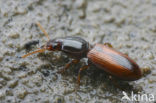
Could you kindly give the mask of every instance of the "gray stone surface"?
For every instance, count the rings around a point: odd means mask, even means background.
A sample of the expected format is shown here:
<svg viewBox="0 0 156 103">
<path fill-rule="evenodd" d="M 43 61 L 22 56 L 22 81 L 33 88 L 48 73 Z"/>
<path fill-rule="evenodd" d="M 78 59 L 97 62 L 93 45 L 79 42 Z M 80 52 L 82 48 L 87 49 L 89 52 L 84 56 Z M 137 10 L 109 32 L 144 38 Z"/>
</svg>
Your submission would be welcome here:
<svg viewBox="0 0 156 103">
<path fill-rule="evenodd" d="M 131 102 L 129 101 L 121 101 L 122 95 L 123 97 L 122 90 L 131 95 L 131 91 L 137 94 L 138 93 L 143 94 L 153 93 L 156 100 L 156 55 L 156 11 L 156 4 L 155 0 L 0 0 L 0 99 L 1 103 L 16 103 L 20 102 L 25 103 L 88 103 L 108 103 Z M 114 48 L 128 55 L 136 61 L 143 68 L 143 77 L 139 80 L 132 82 L 123 82 L 110 77 L 109 75 L 93 66 L 82 73 L 81 84 L 80 88 L 75 92 L 77 74 L 79 69 L 85 63 L 83 59 L 78 65 L 74 65 L 62 75 L 57 73 L 56 72 L 62 68 L 70 59 L 64 54 L 59 52 L 57 53 L 48 52 L 36 54 L 23 59 L 19 57 L 38 48 L 46 43 L 47 39 L 35 24 L 36 22 L 40 22 L 48 33 L 51 39 L 58 37 L 73 36 L 80 36 L 92 44 L 97 43 L 103 43 L 108 42 L 112 44 Z M 32 41 L 36 41 L 39 40 L 39 44 L 32 46 L 28 51 L 24 45 Z"/>
</svg>

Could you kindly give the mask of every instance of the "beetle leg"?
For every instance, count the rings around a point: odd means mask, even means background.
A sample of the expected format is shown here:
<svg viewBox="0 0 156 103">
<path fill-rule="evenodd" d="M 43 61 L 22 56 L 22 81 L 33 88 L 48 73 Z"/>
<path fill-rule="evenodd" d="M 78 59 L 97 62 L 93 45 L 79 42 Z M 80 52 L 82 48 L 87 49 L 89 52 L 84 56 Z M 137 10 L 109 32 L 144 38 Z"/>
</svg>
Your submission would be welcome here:
<svg viewBox="0 0 156 103">
<path fill-rule="evenodd" d="M 88 65 L 86 65 L 84 66 L 79 69 L 77 80 L 78 85 L 80 85 L 80 75 L 81 71 L 86 69 L 90 66 Z"/>
<path fill-rule="evenodd" d="M 64 68 L 61 70 L 57 72 L 60 73 L 64 73 L 66 69 L 67 70 L 68 69 L 70 65 L 74 63 L 75 64 L 76 64 L 80 61 L 75 59 L 66 64 Z"/>
<path fill-rule="evenodd" d="M 104 43 L 104 45 L 108 47 L 113 48 L 113 46 L 109 43 Z"/>
</svg>

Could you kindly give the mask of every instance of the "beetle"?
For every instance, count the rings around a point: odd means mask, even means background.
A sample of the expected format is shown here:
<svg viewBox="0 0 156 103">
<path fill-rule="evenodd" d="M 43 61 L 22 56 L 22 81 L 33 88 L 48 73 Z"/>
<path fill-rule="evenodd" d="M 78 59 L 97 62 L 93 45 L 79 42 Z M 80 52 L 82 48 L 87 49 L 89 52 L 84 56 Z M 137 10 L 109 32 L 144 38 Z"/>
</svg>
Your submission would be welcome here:
<svg viewBox="0 0 156 103">
<path fill-rule="evenodd" d="M 89 45 L 89 43 L 80 37 L 68 36 L 70 37 L 63 37 L 54 39 L 50 39 L 47 33 L 40 24 L 41 23 L 37 23 L 38 26 L 46 36 L 49 40 L 46 44 L 47 45 L 43 45 L 40 49 L 22 56 L 22 58 L 24 58 L 35 53 L 42 52 L 46 51 L 44 50 L 55 51 L 62 51 L 74 59 L 64 67 L 61 71 L 62 72 L 63 72 L 70 67 L 69 66 L 73 63 L 77 63 L 83 58 L 88 58 L 88 64 L 80 68 L 78 74 L 77 81 L 79 85 L 80 83 L 80 75 L 81 71 L 86 69 L 92 64 L 93 64 L 99 68 L 112 75 L 122 80 L 128 81 L 132 81 L 140 79 L 142 75 L 141 71 L 137 63 L 131 59 L 131 58 L 124 54 L 114 49 L 109 43 L 101 44 Z"/>
</svg>

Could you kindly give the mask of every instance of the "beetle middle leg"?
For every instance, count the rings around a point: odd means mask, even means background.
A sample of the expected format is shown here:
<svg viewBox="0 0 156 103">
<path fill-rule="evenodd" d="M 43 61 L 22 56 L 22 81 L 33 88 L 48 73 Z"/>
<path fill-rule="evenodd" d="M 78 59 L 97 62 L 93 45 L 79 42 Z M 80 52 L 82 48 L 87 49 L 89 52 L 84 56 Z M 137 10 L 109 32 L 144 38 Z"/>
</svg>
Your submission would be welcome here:
<svg viewBox="0 0 156 103">
<path fill-rule="evenodd" d="M 75 64 L 76 64 L 80 61 L 76 59 L 73 60 L 66 64 L 64 68 L 61 70 L 57 72 L 60 73 L 64 73 L 66 69 L 67 70 L 68 69 L 70 65 L 74 63 Z"/>
</svg>

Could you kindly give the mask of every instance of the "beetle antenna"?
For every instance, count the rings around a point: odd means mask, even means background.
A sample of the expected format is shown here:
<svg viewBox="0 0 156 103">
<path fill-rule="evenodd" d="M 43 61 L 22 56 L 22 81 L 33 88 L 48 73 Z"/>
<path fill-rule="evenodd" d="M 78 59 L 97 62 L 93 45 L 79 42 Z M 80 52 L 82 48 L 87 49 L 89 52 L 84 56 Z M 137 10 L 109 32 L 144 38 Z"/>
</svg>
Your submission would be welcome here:
<svg viewBox="0 0 156 103">
<path fill-rule="evenodd" d="M 46 49 L 43 48 L 43 49 L 38 48 L 40 49 L 29 53 L 22 56 L 22 58 L 24 58 L 30 55 L 40 52 L 44 52 Z"/>
<path fill-rule="evenodd" d="M 45 51 L 47 49 L 43 48 L 38 48 L 40 49 L 29 53 L 22 56 L 22 58 L 26 58 L 27 56 L 37 53 L 41 52 L 40 53 Z M 45 30 L 41 25 L 39 22 L 36 23 L 37 25 L 48 39 L 49 41 L 50 39 L 48 34 Z M 45 46 L 44 45 L 44 47 L 45 47 Z"/>
<path fill-rule="evenodd" d="M 43 28 L 39 22 L 36 23 L 37 25 L 41 30 L 48 39 L 49 41 L 50 39 L 48 33 L 46 32 L 44 28 Z"/>
</svg>

